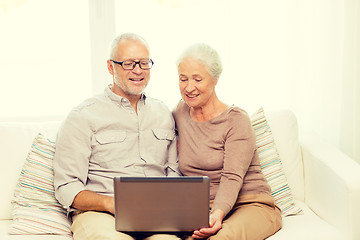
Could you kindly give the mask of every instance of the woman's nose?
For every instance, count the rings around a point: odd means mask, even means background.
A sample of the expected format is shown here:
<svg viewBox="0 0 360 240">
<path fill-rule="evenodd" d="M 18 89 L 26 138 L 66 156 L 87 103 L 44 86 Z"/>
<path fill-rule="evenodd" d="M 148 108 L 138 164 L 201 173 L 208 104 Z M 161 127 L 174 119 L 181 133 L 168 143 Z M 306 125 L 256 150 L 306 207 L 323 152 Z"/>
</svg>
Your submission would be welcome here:
<svg viewBox="0 0 360 240">
<path fill-rule="evenodd" d="M 186 87 L 185 88 L 186 91 L 189 92 L 193 92 L 191 91 L 195 90 L 195 83 L 194 85 L 193 81 L 189 80 L 187 83 Z"/>
</svg>

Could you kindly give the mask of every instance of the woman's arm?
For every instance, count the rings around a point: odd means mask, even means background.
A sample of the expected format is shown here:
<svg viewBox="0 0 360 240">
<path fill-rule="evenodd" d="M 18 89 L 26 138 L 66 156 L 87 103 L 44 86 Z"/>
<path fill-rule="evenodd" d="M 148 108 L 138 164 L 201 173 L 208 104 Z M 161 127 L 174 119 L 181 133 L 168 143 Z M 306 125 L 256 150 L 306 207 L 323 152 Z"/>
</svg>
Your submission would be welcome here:
<svg viewBox="0 0 360 240">
<path fill-rule="evenodd" d="M 218 190 L 212 206 L 212 210 L 221 209 L 226 215 L 233 207 L 238 197 L 238 195 L 243 185 L 243 182 L 251 164 L 256 150 L 255 135 L 251 125 L 250 117 L 244 112 L 239 109 L 235 109 L 229 114 L 231 114 L 228 120 L 228 131 L 225 137 L 223 167 Z"/>
</svg>

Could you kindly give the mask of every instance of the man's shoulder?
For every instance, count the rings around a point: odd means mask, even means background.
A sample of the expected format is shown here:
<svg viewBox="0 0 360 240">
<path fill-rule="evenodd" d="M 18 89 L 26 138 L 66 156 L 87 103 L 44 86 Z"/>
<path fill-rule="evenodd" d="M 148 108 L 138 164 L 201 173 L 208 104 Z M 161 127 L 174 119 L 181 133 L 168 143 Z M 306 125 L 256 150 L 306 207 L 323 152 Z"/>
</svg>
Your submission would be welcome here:
<svg viewBox="0 0 360 240">
<path fill-rule="evenodd" d="M 160 110 L 165 111 L 170 113 L 170 111 L 167 105 L 162 101 L 158 99 L 152 97 L 146 96 L 146 102 L 145 104 L 150 106 L 153 110 L 159 111 Z"/>
<path fill-rule="evenodd" d="M 80 112 L 84 110 L 88 109 L 94 106 L 95 106 L 101 102 L 105 101 L 103 100 L 105 99 L 103 94 L 98 94 L 100 95 L 96 95 L 84 100 L 79 104 L 72 109 L 73 110 L 71 111 Z"/>
<path fill-rule="evenodd" d="M 145 108 L 146 109 L 144 113 L 149 117 L 150 121 L 154 122 L 156 124 L 152 127 L 163 128 L 174 129 L 174 121 L 173 116 L 167 105 L 163 102 L 161 100 L 149 97 L 146 97 Z"/>
<path fill-rule="evenodd" d="M 87 122 L 92 115 L 98 111 L 97 109 L 101 108 L 102 107 L 98 105 L 103 105 L 100 103 L 104 102 L 104 96 L 100 94 L 101 95 L 96 95 L 85 100 L 76 106 L 68 113 L 67 120 L 74 120 L 82 122 Z"/>
</svg>

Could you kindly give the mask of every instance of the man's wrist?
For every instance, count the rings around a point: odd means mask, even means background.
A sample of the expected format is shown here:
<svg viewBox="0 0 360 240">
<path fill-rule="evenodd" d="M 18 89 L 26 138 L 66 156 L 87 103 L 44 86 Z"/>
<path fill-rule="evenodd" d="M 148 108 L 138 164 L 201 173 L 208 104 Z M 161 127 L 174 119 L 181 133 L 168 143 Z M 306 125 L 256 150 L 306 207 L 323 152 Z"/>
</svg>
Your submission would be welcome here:
<svg viewBox="0 0 360 240">
<path fill-rule="evenodd" d="M 114 198 L 109 196 L 105 196 L 104 199 L 103 204 L 104 208 L 106 211 L 111 213 L 114 214 Z"/>
</svg>

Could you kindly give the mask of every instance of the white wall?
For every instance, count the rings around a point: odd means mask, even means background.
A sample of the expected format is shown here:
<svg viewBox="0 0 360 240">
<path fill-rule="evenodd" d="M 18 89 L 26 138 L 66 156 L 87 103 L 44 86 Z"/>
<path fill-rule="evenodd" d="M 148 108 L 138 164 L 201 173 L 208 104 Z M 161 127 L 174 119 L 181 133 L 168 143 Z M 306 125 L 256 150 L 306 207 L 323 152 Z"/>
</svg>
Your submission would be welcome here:
<svg viewBox="0 0 360 240">
<path fill-rule="evenodd" d="M 251 114 L 262 106 L 267 110 L 289 108 L 297 115 L 301 131 L 314 131 L 360 162 L 360 98 L 358 93 L 360 89 L 360 2 L 356 0 L 271 0 L 139 0 L 135 1 L 95 0 L 64 1 L 52 0 L 27 0 L 23 6 L 0 9 L 0 101 L 2 113 L 8 116 L 27 115 L 63 114 L 86 97 L 103 91 L 104 87 L 111 82 L 111 76 L 107 73 L 106 64 L 108 45 L 114 35 L 129 31 L 138 33 L 148 40 L 155 63 L 147 93 L 164 101 L 170 108 L 174 107 L 180 98 L 177 85 L 176 58 L 185 47 L 196 42 L 205 42 L 217 49 L 223 59 L 224 71 L 217 87 L 218 94 L 223 101 L 241 106 Z M 50 13 L 58 8 L 59 18 Z M 28 17 L 27 21 L 18 20 L 23 15 Z M 41 6 L 42 12 L 35 12 Z M 5 34 L 11 30 L 13 35 Z"/>
<path fill-rule="evenodd" d="M 344 13 L 346 17 L 344 25 L 344 46 L 343 65 L 344 71 L 342 84 L 343 94 L 342 96 L 340 134 L 340 145 L 341 149 L 360 162 L 360 85 L 360 13 L 360 1 L 356 0 L 349 0 L 344 3 L 345 9 Z"/>
<path fill-rule="evenodd" d="M 36 0 L 18 1 L 0 0 L 0 118 L 4 118 L 20 116 L 53 115 L 64 115 L 77 103 L 92 95 L 90 64 L 89 17 L 88 0 L 75 1 L 69 0 L 56 1 L 52 0 Z"/>
<path fill-rule="evenodd" d="M 179 98 L 176 81 L 176 70 L 174 64 L 177 56 L 186 45 L 201 41 L 206 42 L 218 49 L 224 64 L 224 72 L 217 87 L 217 91 L 222 100 L 228 103 L 234 103 L 253 114 L 261 105 L 267 110 L 290 108 L 297 115 L 301 131 L 311 131 L 317 133 L 330 142 L 344 150 L 348 154 L 360 162 L 360 156 L 358 148 L 360 142 L 359 117 L 360 107 L 358 93 L 360 80 L 359 65 L 359 44 L 360 14 L 359 1 L 353 0 L 339 1 L 317 0 L 259 0 L 255 1 L 235 0 L 190 1 L 164 0 L 140 0 L 135 3 L 116 2 L 115 27 L 117 33 L 133 31 L 142 35 L 150 42 L 155 63 L 152 79 L 147 91 L 153 95 L 163 100 L 172 108 L 177 102 Z M 135 18 L 132 12 L 123 10 L 136 8 L 136 6 L 144 6 L 138 9 Z M 122 23 L 127 20 L 133 21 L 128 26 Z M 136 21 L 139 17 L 143 20 Z"/>
</svg>

